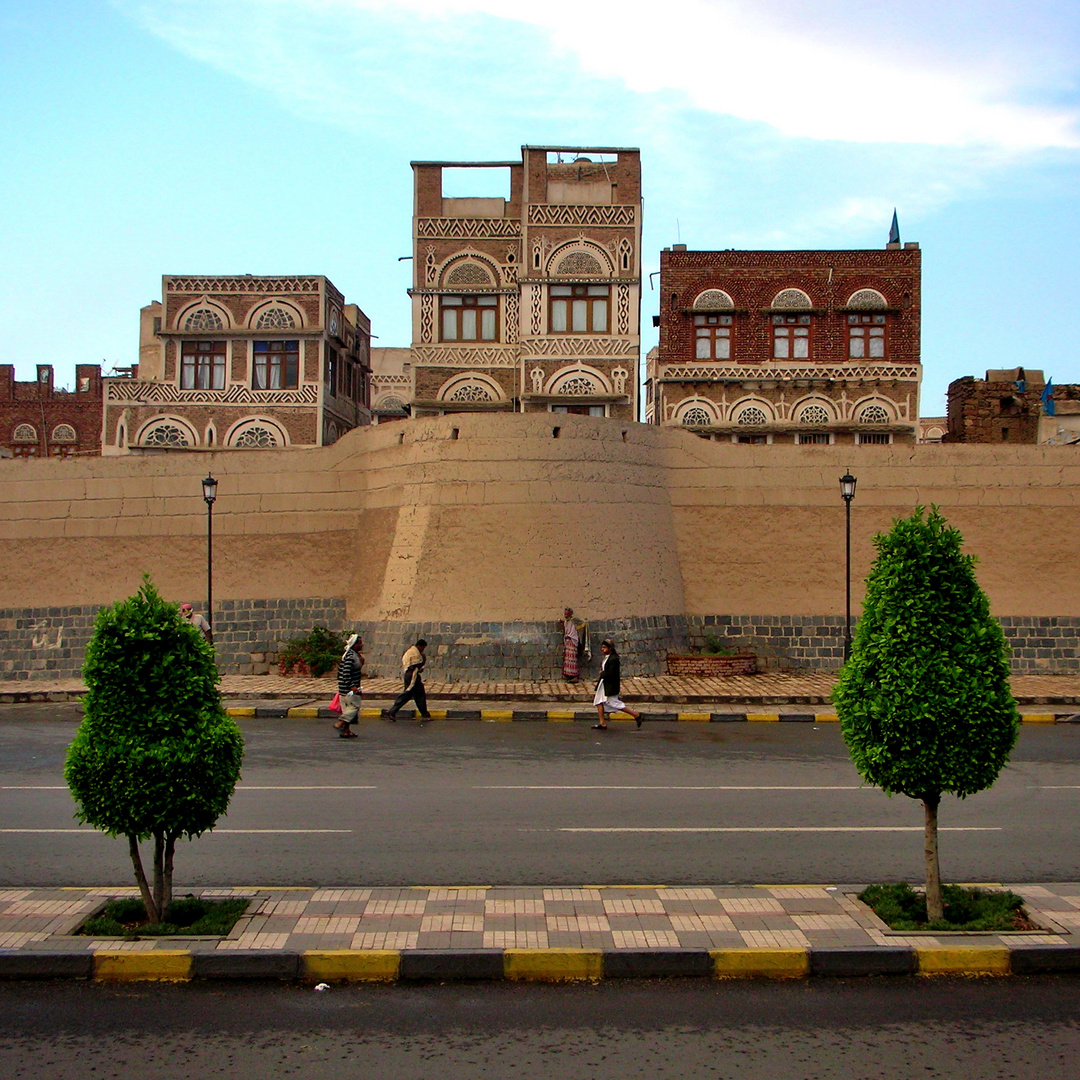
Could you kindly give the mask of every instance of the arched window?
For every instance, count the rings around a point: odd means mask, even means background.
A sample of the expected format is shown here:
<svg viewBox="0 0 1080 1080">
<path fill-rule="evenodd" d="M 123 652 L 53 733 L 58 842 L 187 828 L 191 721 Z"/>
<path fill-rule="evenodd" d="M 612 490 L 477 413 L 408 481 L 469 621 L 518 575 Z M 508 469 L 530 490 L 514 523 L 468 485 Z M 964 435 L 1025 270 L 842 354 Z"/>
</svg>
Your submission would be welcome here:
<svg viewBox="0 0 1080 1080">
<path fill-rule="evenodd" d="M 457 263 L 450 268 L 444 279 L 445 285 L 494 285 L 492 274 L 484 265 L 477 261 L 466 260 Z"/>
<path fill-rule="evenodd" d="M 278 444 L 276 435 L 264 426 L 254 424 L 247 427 L 238 435 L 234 438 L 233 445 L 240 448 L 276 448 Z"/>
<path fill-rule="evenodd" d="M 377 409 L 382 412 L 400 412 L 404 413 L 405 409 L 404 402 L 400 399 L 394 396 L 388 396 L 381 399 L 377 405 Z"/>
<path fill-rule="evenodd" d="M 804 424 L 817 425 L 828 424 L 830 417 L 828 412 L 822 405 L 810 404 L 803 408 L 799 417 L 799 421 Z"/>
<path fill-rule="evenodd" d="M 872 404 L 864 407 L 860 412 L 859 417 L 859 422 L 865 424 L 885 424 L 890 422 L 890 415 L 887 409 L 880 405 Z"/>
<path fill-rule="evenodd" d="M 51 441 L 55 443 L 73 443 L 77 441 L 77 437 L 75 429 L 71 425 L 64 423 L 55 425 L 51 435 Z"/>
<path fill-rule="evenodd" d="M 185 332 L 195 332 L 218 331 L 223 329 L 223 321 L 217 312 L 209 308 L 198 308 L 186 317 L 184 328 Z"/>
<path fill-rule="evenodd" d="M 812 308 L 812 303 L 809 296 L 803 290 L 795 288 L 787 288 L 777 293 L 770 305 L 774 308 Z"/>
<path fill-rule="evenodd" d="M 557 276 L 580 276 L 591 277 L 604 275 L 604 269 L 598 259 L 593 255 L 584 251 L 574 251 L 562 258 L 558 264 L 556 271 Z"/>
<path fill-rule="evenodd" d="M 681 423 L 685 426 L 704 426 L 712 423 L 713 419 L 709 413 L 704 407 L 698 406 L 691 406 L 683 411 L 681 417 Z"/>
<path fill-rule="evenodd" d="M 255 328 L 261 330 L 268 329 L 293 329 L 296 325 L 295 319 L 292 313 L 281 307 L 268 307 L 259 316 Z"/>
<path fill-rule="evenodd" d="M 874 289 L 867 288 L 856 291 L 849 297 L 846 306 L 850 308 L 858 308 L 871 309 L 887 307 L 886 299 L 881 293 Z"/>
<path fill-rule="evenodd" d="M 767 424 L 768 419 L 764 411 L 760 408 L 756 406 L 747 406 L 741 410 L 737 418 L 738 424 L 746 426 L 757 426 Z"/>
<path fill-rule="evenodd" d="M 467 382 L 458 386 L 449 394 L 445 400 L 455 402 L 488 402 L 494 400 L 490 388 L 478 383 Z"/>
<path fill-rule="evenodd" d="M 730 295 L 720 289 L 710 289 L 704 291 L 697 296 L 692 306 L 696 310 L 719 310 L 732 309 L 734 304 Z"/>
<path fill-rule="evenodd" d="M 145 432 L 142 438 L 143 446 L 186 447 L 190 445 L 188 434 L 175 424 L 164 422 L 155 425 Z"/>
<path fill-rule="evenodd" d="M 31 425 L 26 423 L 22 423 L 16 426 L 13 435 L 14 442 L 23 442 L 25 443 L 38 441 L 38 435 L 35 428 Z"/>
</svg>

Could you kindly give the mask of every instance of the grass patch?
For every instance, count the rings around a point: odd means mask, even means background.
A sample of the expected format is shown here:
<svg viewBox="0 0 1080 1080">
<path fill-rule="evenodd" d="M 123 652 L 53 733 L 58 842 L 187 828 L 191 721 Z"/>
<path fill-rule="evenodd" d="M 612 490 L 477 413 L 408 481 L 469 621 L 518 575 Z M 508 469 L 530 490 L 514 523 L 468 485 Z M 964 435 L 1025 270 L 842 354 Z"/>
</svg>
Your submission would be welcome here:
<svg viewBox="0 0 1080 1080">
<path fill-rule="evenodd" d="M 248 907 L 249 899 L 208 900 L 189 895 L 173 902 L 168 923 L 148 924 L 142 899 L 122 899 L 109 902 L 101 913 L 86 921 L 75 933 L 79 935 L 118 937 L 134 940 L 144 937 L 171 936 L 226 936 Z"/>
<path fill-rule="evenodd" d="M 928 918 L 924 892 L 914 890 L 908 883 L 871 885 L 857 896 L 867 905 L 893 930 L 910 931 L 999 931 L 1038 929 L 1027 917 L 1021 896 L 1008 891 L 992 891 L 946 884 L 942 887 L 944 919 L 931 922 Z"/>
</svg>

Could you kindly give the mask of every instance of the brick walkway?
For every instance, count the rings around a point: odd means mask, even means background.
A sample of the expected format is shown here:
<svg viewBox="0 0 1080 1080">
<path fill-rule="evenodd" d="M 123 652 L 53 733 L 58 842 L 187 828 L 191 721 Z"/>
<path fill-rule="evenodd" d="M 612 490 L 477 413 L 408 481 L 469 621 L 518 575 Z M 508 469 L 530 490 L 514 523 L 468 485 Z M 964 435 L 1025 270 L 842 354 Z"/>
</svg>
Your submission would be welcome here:
<svg viewBox="0 0 1080 1080">
<path fill-rule="evenodd" d="M 854 895 L 855 889 L 841 886 L 600 887 L 517 888 L 497 887 L 278 889 L 193 889 L 204 897 L 251 897 L 254 903 L 227 938 L 156 938 L 133 941 L 72 936 L 72 931 L 107 898 L 138 895 L 135 889 L 0 889 L 0 950 L 36 952 L 276 950 L 295 953 L 313 950 L 506 950 L 798 949 L 943 948 L 960 943 L 1001 948 L 1013 945 L 1071 945 L 1080 931 L 1080 884 L 1007 886 L 1024 897 L 1029 915 L 1042 930 L 1004 934 L 904 934 L 890 931 Z"/>
<path fill-rule="evenodd" d="M 713 679 L 664 676 L 623 679 L 623 694 L 630 702 L 724 704 L 806 704 L 827 705 L 836 679 L 836 672 L 773 672 Z M 589 703 L 592 698 L 592 685 L 557 681 L 448 683 L 425 679 L 429 698 L 435 701 L 524 701 Z M 297 679 L 275 676 L 247 676 L 229 675 L 222 677 L 221 690 L 226 699 L 261 700 L 328 701 L 336 688 L 332 679 Z M 1080 704 L 1080 675 L 1017 675 L 1012 678 L 1012 690 L 1021 704 Z M 86 689 L 80 680 L 0 682 L 0 702 L 77 699 Z M 364 697 L 376 699 L 392 698 L 401 687 L 398 679 L 375 678 L 364 681 Z"/>
</svg>

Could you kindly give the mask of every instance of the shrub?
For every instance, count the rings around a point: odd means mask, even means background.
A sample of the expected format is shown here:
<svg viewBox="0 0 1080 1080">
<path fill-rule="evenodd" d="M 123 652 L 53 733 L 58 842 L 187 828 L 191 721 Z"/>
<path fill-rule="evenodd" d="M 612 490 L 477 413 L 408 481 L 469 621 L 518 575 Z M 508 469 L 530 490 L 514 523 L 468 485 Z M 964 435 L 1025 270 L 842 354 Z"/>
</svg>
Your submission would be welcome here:
<svg viewBox="0 0 1080 1080">
<path fill-rule="evenodd" d="M 64 776 L 78 806 L 76 817 L 113 836 L 125 835 L 148 920 L 166 922 L 172 902 L 172 874 L 176 840 L 194 838 L 211 829 L 226 810 L 240 773 L 244 745 L 238 728 L 222 709 L 214 651 L 198 630 L 180 616 L 177 606 L 162 600 L 146 576 L 138 594 L 99 612 L 82 671 L 87 685 L 83 719 L 68 752 Z M 138 843 L 153 838 L 153 883 L 147 881 Z"/>
<path fill-rule="evenodd" d="M 858 895 L 893 930 L 986 931 L 1012 930 L 1028 923 L 1023 907 L 1023 898 L 1009 891 L 990 891 L 978 888 L 946 885 L 942 888 L 944 916 L 936 921 L 928 918 L 926 896 L 906 883 L 872 885 Z"/>
<path fill-rule="evenodd" d="M 704 646 L 703 651 L 705 655 L 722 656 L 732 655 L 733 651 L 724 641 L 723 639 L 714 635 L 707 635 L 704 640 Z"/>
<path fill-rule="evenodd" d="M 874 538 L 878 554 L 867 583 L 867 593 L 849 661 L 845 664 L 833 697 L 851 757 L 863 778 L 889 794 L 900 793 L 923 802 L 926 899 L 931 922 L 943 917 L 936 816 L 942 792 L 964 798 L 992 785 L 1006 761 L 1018 735 L 1019 717 L 1010 689 L 1007 649 L 1001 628 L 990 616 L 988 599 L 976 582 L 973 557 L 961 553 L 962 536 L 933 508 L 927 518 L 920 506 L 909 519 L 896 520 L 890 532 Z"/>
<path fill-rule="evenodd" d="M 279 669 L 282 674 L 309 674 L 315 677 L 320 677 L 330 671 L 334 670 L 344 651 L 346 639 L 343 635 L 330 630 L 326 627 L 317 625 L 307 635 L 290 640 L 279 656 Z"/>
</svg>

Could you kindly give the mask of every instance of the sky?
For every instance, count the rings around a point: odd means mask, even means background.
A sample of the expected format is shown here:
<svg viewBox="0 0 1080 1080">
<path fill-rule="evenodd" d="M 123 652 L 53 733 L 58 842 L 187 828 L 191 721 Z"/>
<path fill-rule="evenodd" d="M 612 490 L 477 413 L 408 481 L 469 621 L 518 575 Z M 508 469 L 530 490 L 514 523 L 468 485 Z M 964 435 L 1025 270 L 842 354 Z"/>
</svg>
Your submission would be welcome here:
<svg viewBox="0 0 1080 1080">
<path fill-rule="evenodd" d="M 137 361 L 139 308 L 159 296 L 162 274 L 325 274 L 370 316 L 377 345 L 408 345 L 410 272 L 411 160 L 511 160 L 524 144 L 640 146 L 645 200 L 643 276 L 658 268 L 660 248 L 680 241 L 693 248 L 877 248 L 885 245 L 894 206 L 903 239 L 923 249 L 923 415 L 942 415 L 949 381 L 1015 365 L 1041 369 L 1057 383 L 1080 382 L 1080 357 L 1070 341 L 1080 275 L 1080 6 L 1072 0 L 909 0 L 897 4 L 848 0 L 673 0 L 660 5 L 564 0 L 526 6 L 488 0 L 0 0 L 0 360 L 32 379 L 37 362 L 55 365 L 58 385 L 73 385 L 75 363 L 127 365 Z M 655 343 L 657 293 L 643 287 L 643 353 Z"/>
</svg>

